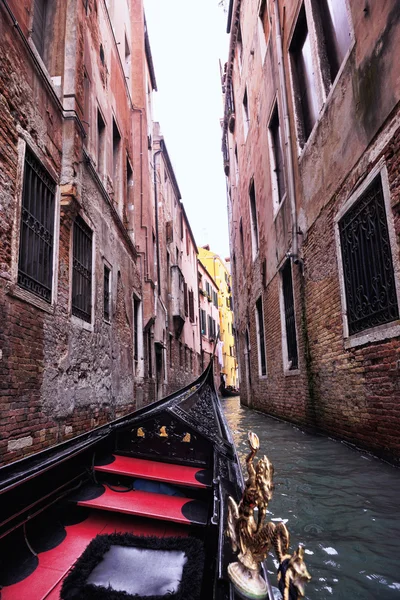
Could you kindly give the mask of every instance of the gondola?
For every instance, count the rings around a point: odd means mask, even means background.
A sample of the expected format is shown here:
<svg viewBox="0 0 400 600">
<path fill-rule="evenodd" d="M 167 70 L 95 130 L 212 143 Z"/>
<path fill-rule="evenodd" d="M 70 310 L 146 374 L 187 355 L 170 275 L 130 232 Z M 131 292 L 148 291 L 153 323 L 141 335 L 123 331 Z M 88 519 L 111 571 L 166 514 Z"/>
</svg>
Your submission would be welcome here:
<svg viewBox="0 0 400 600">
<path fill-rule="evenodd" d="M 226 387 L 221 385 L 219 388 L 220 393 L 222 397 L 235 397 L 240 395 L 240 391 L 238 389 L 231 386 L 226 386 Z"/>
<path fill-rule="evenodd" d="M 219 402 L 211 365 L 194 383 L 167 397 L 99 428 L 0 468 L 0 600 L 106 600 L 162 600 L 233 600 L 243 597 L 236 571 L 237 557 L 243 509 L 251 514 L 240 499 L 245 485 L 234 445 Z M 265 570 L 256 563 L 257 576 L 265 580 Z M 253 573 L 245 569 L 245 578 Z"/>
</svg>

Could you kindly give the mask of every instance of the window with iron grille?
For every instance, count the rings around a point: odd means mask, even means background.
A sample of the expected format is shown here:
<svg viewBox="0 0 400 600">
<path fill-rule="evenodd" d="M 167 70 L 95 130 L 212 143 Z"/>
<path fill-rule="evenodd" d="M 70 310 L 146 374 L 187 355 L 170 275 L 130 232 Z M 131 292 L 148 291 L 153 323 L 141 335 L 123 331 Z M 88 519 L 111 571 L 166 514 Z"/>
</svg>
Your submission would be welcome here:
<svg viewBox="0 0 400 600">
<path fill-rule="evenodd" d="M 298 359 L 297 342 L 294 305 L 293 286 L 291 264 L 290 260 L 287 260 L 281 272 L 282 278 L 282 287 L 284 304 L 285 324 L 287 351 L 288 362 L 290 371 L 298 368 Z"/>
<path fill-rule="evenodd" d="M 366 190 L 339 221 L 339 229 L 346 301 L 348 328 L 351 335 L 373 327 L 393 321 L 399 318 L 399 311 L 397 299 L 391 248 L 380 173 L 372 182 Z"/>
<path fill-rule="evenodd" d="M 18 284 L 49 303 L 51 302 L 53 270 L 55 194 L 56 185 L 45 169 L 27 147 L 25 157 L 21 218 L 18 271 Z"/>
<path fill-rule="evenodd" d="M 75 220 L 73 231 L 73 266 L 72 289 L 72 314 L 87 322 L 91 323 L 92 311 L 92 240 L 93 232 L 87 225 L 82 218 L 78 216 Z"/>
<path fill-rule="evenodd" d="M 259 372 L 261 376 L 266 376 L 266 356 L 265 347 L 264 326 L 264 322 L 262 300 L 263 299 L 259 298 L 256 303 L 256 319 L 257 333 L 258 343 L 259 365 Z"/>
<path fill-rule="evenodd" d="M 104 264 L 104 284 L 103 307 L 103 316 L 106 321 L 110 321 L 110 276 L 111 270 Z"/>
</svg>

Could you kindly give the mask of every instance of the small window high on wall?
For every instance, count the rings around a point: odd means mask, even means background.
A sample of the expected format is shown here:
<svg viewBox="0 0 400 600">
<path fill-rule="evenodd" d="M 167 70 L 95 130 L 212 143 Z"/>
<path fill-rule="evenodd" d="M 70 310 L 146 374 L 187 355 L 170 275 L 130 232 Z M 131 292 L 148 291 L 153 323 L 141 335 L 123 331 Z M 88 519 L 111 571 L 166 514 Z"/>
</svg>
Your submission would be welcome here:
<svg viewBox="0 0 400 600">
<path fill-rule="evenodd" d="M 319 110 L 313 64 L 311 44 L 304 4 L 300 11 L 290 47 L 290 51 L 292 66 L 292 74 L 296 107 L 297 112 L 302 130 L 299 136 L 301 146 L 306 142 L 317 119 Z"/>
<path fill-rule="evenodd" d="M 351 35 L 346 5 L 346 0 L 314 0 L 314 9 L 316 13 L 318 11 L 323 32 L 326 55 L 329 65 L 330 71 L 330 83 L 333 82 L 336 76 L 350 46 L 351 40 Z"/>
<path fill-rule="evenodd" d="M 252 251 L 253 259 L 255 259 L 258 253 L 259 245 L 258 225 L 257 214 L 256 199 L 254 181 L 252 181 L 250 187 L 249 191 L 250 209 L 251 233 L 252 245 Z"/>
<path fill-rule="evenodd" d="M 268 13 L 267 0 L 261 0 L 259 8 L 258 19 L 258 33 L 260 45 L 261 59 L 263 63 L 266 54 L 267 44 L 270 32 L 270 26 L 269 17 Z"/>
<path fill-rule="evenodd" d="M 274 212 L 278 209 L 283 198 L 286 192 L 283 155 L 281 132 L 278 109 L 278 105 L 276 102 L 269 125 L 269 139 L 270 161 L 271 174 L 273 193 Z"/>
<path fill-rule="evenodd" d="M 267 372 L 266 367 L 266 354 L 265 345 L 264 322 L 263 308 L 261 296 L 256 303 L 256 311 L 255 315 L 256 319 L 257 339 L 258 348 L 259 368 L 259 376 L 266 376 Z"/>
</svg>

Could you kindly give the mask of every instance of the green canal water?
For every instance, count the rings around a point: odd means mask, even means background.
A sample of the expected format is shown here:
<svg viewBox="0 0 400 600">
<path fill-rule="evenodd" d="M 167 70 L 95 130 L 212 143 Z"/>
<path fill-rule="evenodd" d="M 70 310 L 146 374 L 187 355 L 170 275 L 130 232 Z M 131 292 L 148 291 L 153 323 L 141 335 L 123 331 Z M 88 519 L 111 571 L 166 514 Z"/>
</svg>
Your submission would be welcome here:
<svg viewBox="0 0 400 600">
<path fill-rule="evenodd" d="M 269 519 L 286 522 L 291 537 L 291 551 L 301 542 L 305 545 L 306 561 L 312 580 L 306 587 L 306 599 L 311 600 L 345 599 L 350 600 L 392 600 L 400 598 L 400 470 L 371 456 L 324 436 L 310 434 L 294 426 L 240 406 L 238 397 L 223 399 L 223 408 L 235 442 L 245 475 L 245 458 L 248 452 L 247 434 L 250 429 L 260 437 L 260 455 L 266 454 L 275 467 L 275 491 L 269 506 Z M 277 586 L 273 555 L 267 561 L 271 584 Z"/>
</svg>

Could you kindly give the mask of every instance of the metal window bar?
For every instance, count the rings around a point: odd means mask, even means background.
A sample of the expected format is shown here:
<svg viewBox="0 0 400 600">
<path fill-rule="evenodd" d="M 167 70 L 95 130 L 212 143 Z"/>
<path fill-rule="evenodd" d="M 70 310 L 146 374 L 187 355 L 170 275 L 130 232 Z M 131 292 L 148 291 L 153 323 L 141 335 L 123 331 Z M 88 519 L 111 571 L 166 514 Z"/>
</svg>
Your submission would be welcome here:
<svg viewBox="0 0 400 600">
<path fill-rule="evenodd" d="M 55 196 L 56 184 L 38 160 L 27 147 L 25 159 L 20 234 L 20 240 L 18 270 L 18 284 L 46 301 L 50 304 L 52 291 L 54 228 Z"/>
<path fill-rule="evenodd" d="M 104 294 L 103 301 L 104 315 L 104 319 L 108 321 L 110 320 L 110 269 L 104 265 Z"/>
<path fill-rule="evenodd" d="M 297 337 L 296 333 L 294 305 L 293 286 L 291 266 L 290 260 L 287 260 L 282 270 L 282 282 L 284 302 L 285 323 L 286 331 L 286 338 L 289 367 L 290 370 L 297 369 L 298 365 Z"/>
<path fill-rule="evenodd" d="M 342 257 L 349 333 L 351 335 L 370 328 L 393 321 L 399 318 L 399 311 L 396 292 L 394 270 L 381 179 L 379 174 L 364 193 L 339 222 L 339 227 Z"/>
<path fill-rule="evenodd" d="M 72 290 L 72 314 L 87 322 L 91 323 L 92 311 L 92 240 L 93 232 L 86 224 L 79 215 L 74 222 L 73 239 L 73 267 Z"/>
</svg>

